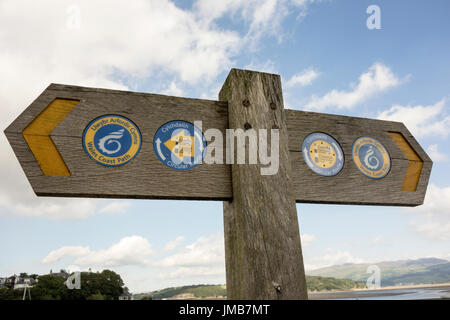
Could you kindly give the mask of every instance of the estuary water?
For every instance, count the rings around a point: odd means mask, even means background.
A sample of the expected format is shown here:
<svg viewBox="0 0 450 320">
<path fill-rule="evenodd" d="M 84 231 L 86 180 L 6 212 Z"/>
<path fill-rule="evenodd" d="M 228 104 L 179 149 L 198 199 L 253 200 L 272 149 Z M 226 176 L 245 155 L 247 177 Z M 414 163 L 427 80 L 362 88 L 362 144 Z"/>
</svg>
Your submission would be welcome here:
<svg viewBox="0 0 450 320">
<path fill-rule="evenodd" d="M 356 291 L 338 292 L 316 293 L 310 293 L 309 298 L 313 300 L 418 300 L 441 299 L 450 299 L 450 286 L 446 286 L 444 287 L 430 287 L 412 288 L 390 289 L 366 290 Z"/>
</svg>

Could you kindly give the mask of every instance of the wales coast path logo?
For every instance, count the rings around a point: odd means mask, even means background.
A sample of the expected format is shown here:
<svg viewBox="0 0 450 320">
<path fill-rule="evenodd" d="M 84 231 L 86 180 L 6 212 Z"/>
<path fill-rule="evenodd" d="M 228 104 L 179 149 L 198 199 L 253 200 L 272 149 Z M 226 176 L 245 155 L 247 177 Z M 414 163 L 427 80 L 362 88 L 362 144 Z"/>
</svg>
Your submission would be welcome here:
<svg viewBox="0 0 450 320">
<path fill-rule="evenodd" d="M 304 140 L 302 144 L 302 151 L 304 159 L 309 168 L 316 173 L 323 176 L 333 176 L 337 174 L 342 170 L 344 163 L 344 157 L 342 149 L 336 140 L 325 133 L 317 132 L 308 135 Z"/>
<path fill-rule="evenodd" d="M 161 126 L 154 135 L 154 151 L 160 161 L 167 166 L 176 170 L 187 170 L 193 168 L 202 162 L 206 147 L 206 141 L 200 129 L 189 122 L 183 121 L 171 121 Z"/>
<path fill-rule="evenodd" d="M 105 115 L 95 119 L 88 125 L 84 131 L 82 139 L 83 146 L 87 154 L 98 163 L 105 166 L 120 166 L 125 164 L 132 160 L 139 152 L 142 144 L 142 139 L 141 134 L 137 126 L 130 120 L 122 116 L 116 115 Z"/>
<path fill-rule="evenodd" d="M 367 176 L 374 179 L 380 179 L 384 177 L 389 173 L 391 165 L 390 157 L 388 152 L 384 146 L 379 141 L 374 138 L 368 137 L 359 137 L 354 143 L 352 153 L 354 162 L 360 171 Z"/>
</svg>

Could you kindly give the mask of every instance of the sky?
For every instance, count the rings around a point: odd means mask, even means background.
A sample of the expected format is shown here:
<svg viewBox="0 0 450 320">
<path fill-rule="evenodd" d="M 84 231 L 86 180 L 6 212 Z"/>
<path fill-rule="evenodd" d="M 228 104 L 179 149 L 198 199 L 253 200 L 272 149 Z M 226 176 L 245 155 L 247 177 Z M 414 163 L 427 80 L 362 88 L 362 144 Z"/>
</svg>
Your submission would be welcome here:
<svg viewBox="0 0 450 320">
<path fill-rule="evenodd" d="M 209 99 L 215 99 L 229 71 L 232 67 L 281 74 L 285 108 L 404 122 L 434 162 L 433 169 L 424 205 L 414 208 L 297 204 L 305 267 L 309 270 L 342 263 L 374 263 L 382 261 L 431 257 L 450 259 L 450 65 L 449 61 L 450 3 L 446 0 L 385 0 L 262 0 L 184 1 L 154 0 L 114 1 L 46 1 L 0 0 L 0 128 L 5 129 L 51 82 Z M 206 283 L 225 283 L 222 203 L 210 201 L 129 200 L 41 198 L 35 196 L 3 133 L 0 138 L 0 277 L 22 272 L 45 274 L 51 270 L 68 269 L 72 271 L 110 269 L 119 273 L 132 292 L 142 292 L 173 286 Z M 375 4 L 380 10 L 380 28 L 369 28 L 372 11 L 366 9 Z"/>
</svg>

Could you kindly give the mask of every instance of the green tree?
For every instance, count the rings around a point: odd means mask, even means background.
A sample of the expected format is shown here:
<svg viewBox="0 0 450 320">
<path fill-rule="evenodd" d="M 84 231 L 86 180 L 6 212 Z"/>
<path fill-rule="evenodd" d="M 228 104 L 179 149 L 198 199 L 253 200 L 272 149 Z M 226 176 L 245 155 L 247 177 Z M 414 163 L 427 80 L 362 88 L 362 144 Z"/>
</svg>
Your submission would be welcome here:
<svg viewBox="0 0 450 320">
<path fill-rule="evenodd" d="M 1 289 L 0 290 L 0 300 L 20 300 L 22 299 L 23 291 L 21 290 L 15 290 L 8 288 L 3 288 Z"/>
<path fill-rule="evenodd" d="M 123 281 L 117 273 L 109 270 L 105 270 L 100 273 L 84 272 L 80 273 L 81 281 L 81 289 L 68 289 L 65 283 L 67 278 L 50 274 L 48 275 L 39 276 L 37 284 L 31 288 L 31 296 L 33 300 L 117 300 L 123 291 Z M 15 296 L 8 292 L 0 292 L 0 300 L 3 296 L 9 299 L 14 299 Z"/>
<path fill-rule="evenodd" d="M 59 300 L 64 298 L 67 294 L 67 288 L 64 283 L 66 279 L 62 277 L 50 275 L 42 275 L 44 276 L 39 276 L 37 284 L 30 289 L 31 293 L 32 299 L 43 300 Z"/>
<path fill-rule="evenodd" d="M 98 293 L 90 295 L 87 299 L 88 300 L 106 300 L 106 297 L 100 293 L 98 291 Z"/>
</svg>

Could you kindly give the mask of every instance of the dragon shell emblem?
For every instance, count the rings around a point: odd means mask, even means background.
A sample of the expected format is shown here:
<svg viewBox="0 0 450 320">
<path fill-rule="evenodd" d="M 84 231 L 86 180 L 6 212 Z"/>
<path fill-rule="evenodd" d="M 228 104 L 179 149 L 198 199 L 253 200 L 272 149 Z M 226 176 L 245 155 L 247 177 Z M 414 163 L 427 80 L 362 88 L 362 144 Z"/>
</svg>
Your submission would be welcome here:
<svg viewBox="0 0 450 320">
<path fill-rule="evenodd" d="M 108 135 L 104 137 L 99 140 L 98 145 L 99 149 L 104 153 L 109 154 L 113 154 L 119 151 L 121 151 L 120 150 L 122 146 L 119 140 L 123 137 L 125 129 L 121 129 Z M 106 146 L 112 145 L 110 144 L 115 145 L 114 149 L 107 148 Z"/>
<path fill-rule="evenodd" d="M 386 148 L 377 139 L 370 137 L 359 137 L 353 144 L 352 153 L 354 162 L 360 172 L 369 177 L 375 179 L 380 179 L 385 177 L 390 172 L 391 164 L 390 156 Z"/>
<path fill-rule="evenodd" d="M 84 131 L 82 141 L 84 149 L 88 156 L 93 159 L 99 164 L 112 167 L 124 165 L 136 157 L 140 150 L 142 142 L 141 134 L 137 126 L 130 120 L 122 116 L 116 115 L 106 115 L 97 118 L 92 121 L 88 125 Z"/>
</svg>

